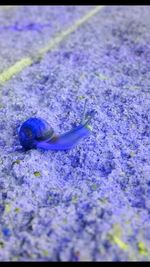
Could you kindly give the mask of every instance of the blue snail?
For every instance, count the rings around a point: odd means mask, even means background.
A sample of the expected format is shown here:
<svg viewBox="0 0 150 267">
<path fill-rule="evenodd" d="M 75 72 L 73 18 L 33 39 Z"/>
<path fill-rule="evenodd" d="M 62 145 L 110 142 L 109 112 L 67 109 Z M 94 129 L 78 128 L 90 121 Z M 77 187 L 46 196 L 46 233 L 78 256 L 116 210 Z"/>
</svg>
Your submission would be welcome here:
<svg viewBox="0 0 150 267">
<path fill-rule="evenodd" d="M 44 119 L 32 117 L 25 121 L 21 126 L 19 130 L 19 137 L 20 143 L 25 150 L 34 149 L 38 149 L 38 148 L 46 150 L 68 150 L 72 148 L 77 144 L 80 139 L 89 136 L 89 135 L 91 131 L 90 126 L 89 124 L 95 112 L 93 110 L 90 112 L 85 112 L 86 101 L 85 100 L 84 110 L 82 118 L 78 126 L 74 126 L 74 128 L 69 131 L 65 133 L 60 135 L 56 135 L 53 130 L 49 123 L 44 120 Z"/>
</svg>

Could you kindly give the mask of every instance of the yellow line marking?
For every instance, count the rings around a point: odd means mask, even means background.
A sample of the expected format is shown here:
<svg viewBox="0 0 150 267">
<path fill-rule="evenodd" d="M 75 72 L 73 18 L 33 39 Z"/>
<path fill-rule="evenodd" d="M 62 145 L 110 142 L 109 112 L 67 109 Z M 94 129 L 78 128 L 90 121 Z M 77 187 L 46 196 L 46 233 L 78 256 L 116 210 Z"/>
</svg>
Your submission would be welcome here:
<svg viewBox="0 0 150 267">
<path fill-rule="evenodd" d="M 62 41 L 64 38 L 73 32 L 85 22 L 97 13 L 103 6 L 97 6 L 97 7 L 88 12 L 87 14 L 80 19 L 75 22 L 74 25 L 73 25 L 69 28 L 61 33 L 52 40 L 51 40 L 47 46 L 42 49 L 40 49 L 39 53 L 42 54 L 44 54 L 49 51 Z"/>
<path fill-rule="evenodd" d="M 115 237 L 114 235 L 113 240 L 121 249 L 126 250 L 128 249 L 128 245 L 121 240 L 121 239 L 116 236 Z"/>
<path fill-rule="evenodd" d="M 147 249 L 144 243 L 142 242 L 138 242 L 138 250 L 141 255 L 148 256 L 149 254 Z"/>
<path fill-rule="evenodd" d="M 10 67 L 0 74 L 0 83 L 3 83 L 8 80 L 14 75 L 18 73 L 24 69 L 26 67 L 32 64 L 32 61 L 30 57 L 25 57 L 27 58 L 24 58 L 17 62 L 12 66 Z"/>
<path fill-rule="evenodd" d="M 63 31 L 51 40 L 50 41 L 44 48 L 42 48 L 37 52 L 37 56 L 32 58 L 33 57 L 27 57 L 23 58 L 10 67 L 5 70 L 1 73 L 0 74 L 0 84 L 3 84 L 10 79 L 15 75 L 22 71 L 25 67 L 29 66 L 34 63 L 37 59 L 39 59 L 45 55 L 43 54 L 45 54 L 50 51 L 54 48 L 66 37 L 70 34 L 74 32 L 76 30 L 84 23 L 97 13 L 99 13 L 97 12 L 105 6 L 97 6 L 94 8 L 81 18 L 75 22 L 72 26 L 70 26 L 67 30 Z"/>
</svg>

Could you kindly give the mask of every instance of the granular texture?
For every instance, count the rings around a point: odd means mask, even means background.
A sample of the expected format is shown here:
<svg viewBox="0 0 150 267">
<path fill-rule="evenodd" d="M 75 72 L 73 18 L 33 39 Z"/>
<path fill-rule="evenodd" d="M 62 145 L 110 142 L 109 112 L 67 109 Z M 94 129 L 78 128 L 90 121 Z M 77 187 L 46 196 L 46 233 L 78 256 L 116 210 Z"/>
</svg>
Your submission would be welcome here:
<svg viewBox="0 0 150 267">
<path fill-rule="evenodd" d="M 150 34 L 149 30 L 150 26 L 149 6 L 107 6 L 102 9 L 74 32 L 69 35 L 52 51 L 46 53 L 42 60 L 26 68 L 0 87 L 1 96 L 0 107 L 0 261 L 150 261 L 150 255 L 150 118 Z M 1 71 L 35 49 L 45 44 L 55 31 L 68 27 L 87 12 L 93 8 L 84 6 L 44 8 L 28 6 L 14 9 L 10 18 L 6 17 L 7 12 L 0 9 L 0 45 Z M 15 149 L 19 144 L 17 128 L 27 119 L 34 116 L 43 118 L 49 122 L 58 134 L 69 130 L 73 123 L 80 122 L 85 99 L 88 99 L 88 108 L 97 111 L 92 123 L 93 133 L 70 151 L 53 151 L 31 150 L 25 152 Z M 10 28 L 4 29 L 4 21 L 7 25 L 13 24 L 23 16 L 26 9 L 29 13 L 28 17 L 24 16 L 21 30 Z M 30 16 L 30 23 L 37 22 L 31 27 L 27 28 L 27 21 Z M 35 28 L 50 22 L 51 27 Z M 49 21 L 48 17 L 55 18 Z"/>
</svg>

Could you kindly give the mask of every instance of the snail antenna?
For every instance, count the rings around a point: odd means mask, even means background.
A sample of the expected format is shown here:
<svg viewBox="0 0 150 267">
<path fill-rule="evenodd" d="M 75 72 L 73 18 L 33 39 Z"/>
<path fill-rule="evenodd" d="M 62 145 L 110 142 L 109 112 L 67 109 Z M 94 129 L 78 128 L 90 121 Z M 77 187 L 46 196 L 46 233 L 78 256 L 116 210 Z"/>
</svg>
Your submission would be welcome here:
<svg viewBox="0 0 150 267">
<path fill-rule="evenodd" d="M 83 111 L 82 119 L 81 120 L 81 124 L 84 124 L 86 119 L 86 111 L 87 99 L 85 99 Z"/>
<path fill-rule="evenodd" d="M 86 98 L 84 105 L 83 113 L 82 118 L 80 123 L 83 125 L 87 125 L 91 120 L 91 118 L 95 115 L 95 111 L 93 110 L 86 112 L 86 108 L 88 100 Z"/>
</svg>

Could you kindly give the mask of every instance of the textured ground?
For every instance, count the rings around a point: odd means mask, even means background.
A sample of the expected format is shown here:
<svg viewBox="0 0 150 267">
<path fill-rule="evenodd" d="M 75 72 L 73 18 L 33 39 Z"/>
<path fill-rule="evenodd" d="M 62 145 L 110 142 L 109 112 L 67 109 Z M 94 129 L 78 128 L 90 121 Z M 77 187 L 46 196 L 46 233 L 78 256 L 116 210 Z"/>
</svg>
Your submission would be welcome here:
<svg viewBox="0 0 150 267">
<path fill-rule="evenodd" d="M 69 34 L 57 45 L 55 49 L 46 53 L 40 61 L 25 68 L 6 81 L 1 74 L 0 97 L 0 261 L 7 261 L 144 261 L 150 261 L 150 126 L 150 25 L 149 6 L 109 6 L 101 9 L 73 32 Z M 96 7 L 85 6 L 67 7 L 27 7 L 20 7 L 0 8 L 0 69 L 1 73 L 21 59 L 28 56 L 32 57 L 54 37 L 57 32 L 59 34 Z M 56 152 L 36 150 L 31 150 L 27 152 L 14 151 L 19 145 L 17 133 L 17 128 L 23 121 L 32 116 L 41 117 L 49 121 L 53 128 L 59 133 L 69 130 L 74 122 L 80 121 L 84 103 L 84 98 L 88 98 L 88 108 L 96 110 L 95 118 L 92 122 L 93 131 L 90 137 L 80 142 L 78 146 L 68 152 Z"/>
</svg>

